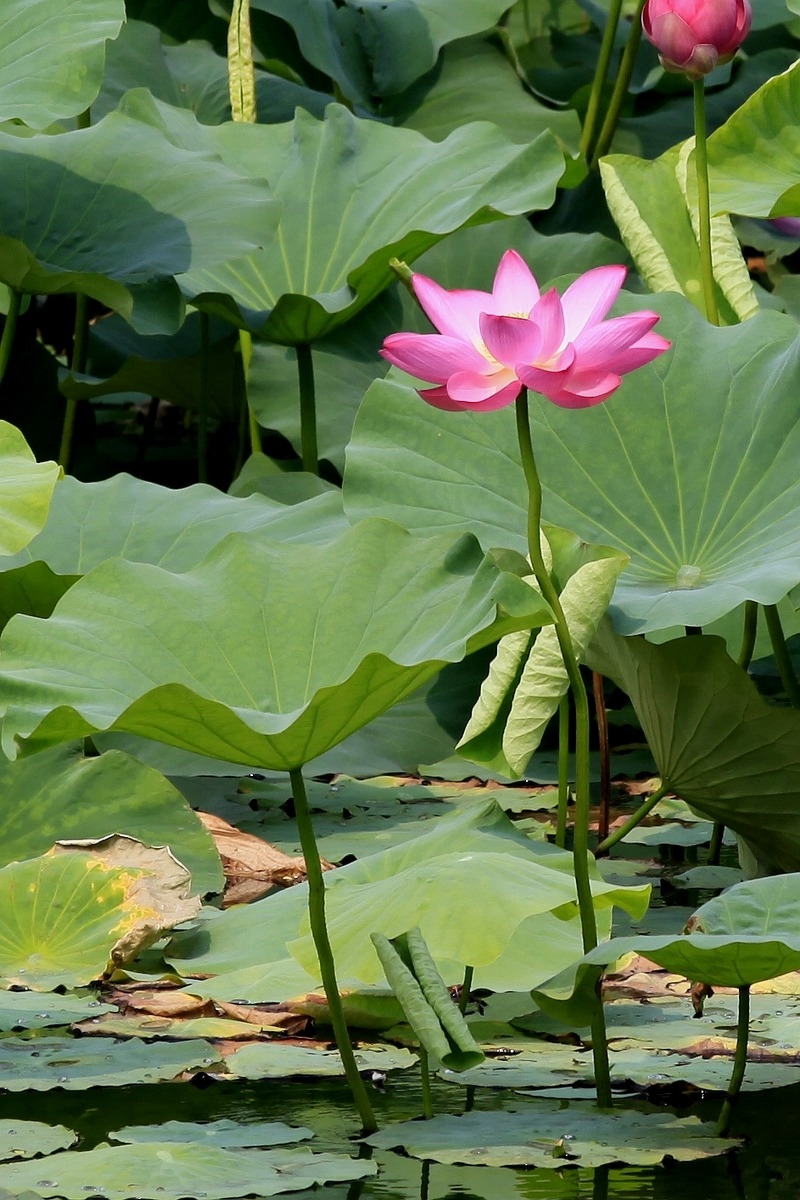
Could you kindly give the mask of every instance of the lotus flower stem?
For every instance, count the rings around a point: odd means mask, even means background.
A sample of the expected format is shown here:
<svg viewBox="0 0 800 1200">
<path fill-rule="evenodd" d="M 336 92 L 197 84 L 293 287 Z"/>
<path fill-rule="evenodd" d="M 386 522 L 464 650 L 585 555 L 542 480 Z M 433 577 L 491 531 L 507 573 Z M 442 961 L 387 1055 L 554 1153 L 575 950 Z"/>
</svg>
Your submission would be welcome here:
<svg viewBox="0 0 800 1200">
<path fill-rule="evenodd" d="M 472 984 L 474 972 L 474 967 L 467 965 L 465 968 L 464 976 L 459 997 L 459 1002 L 458 1006 L 461 1013 L 465 1014 L 469 1000 Z"/>
<path fill-rule="evenodd" d="M 589 872 L 589 819 L 590 797 L 589 748 L 589 704 L 569 628 L 557 592 L 543 560 L 540 539 L 542 494 L 531 438 L 527 388 L 523 388 L 515 403 L 518 437 L 522 464 L 528 489 L 528 541 L 531 564 L 541 592 L 554 614 L 556 634 L 573 696 L 575 711 L 575 811 L 573 845 L 573 865 L 580 916 L 584 953 L 598 945 L 597 928 Z M 598 1103 L 601 1107 L 611 1107 L 610 1078 L 604 1016 L 601 1002 L 592 1025 L 592 1048 Z"/>
<path fill-rule="evenodd" d="M 707 862 L 710 865 L 719 865 L 725 826 L 722 822 L 715 822 L 714 824 L 710 841 Z"/>
<path fill-rule="evenodd" d="M 622 57 L 609 104 L 589 165 L 591 170 L 596 167 L 598 160 L 608 152 L 614 137 L 635 65 L 642 34 L 641 15 L 646 0 L 640 0 L 637 9 L 633 16 L 627 42 Z"/>
<path fill-rule="evenodd" d="M 375 1132 L 378 1128 L 374 1113 L 355 1059 L 337 981 L 333 954 L 328 933 L 325 912 L 325 885 L 303 777 L 301 769 L 294 769 L 289 772 L 301 847 L 305 861 L 309 892 L 308 905 L 311 931 L 320 965 L 320 971 L 331 1017 L 335 1037 L 347 1079 L 365 1134 Z"/>
<path fill-rule="evenodd" d="M 568 696 L 564 696 L 559 705 L 558 754 L 558 797 L 557 822 L 555 842 L 558 847 L 565 848 L 569 799 L 570 799 L 569 780 L 569 749 L 570 719 L 569 700 Z"/>
<path fill-rule="evenodd" d="M 423 1117 L 426 1119 L 432 1119 L 434 1115 L 432 1101 L 429 1061 L 427 1052 L 421 1044 L 418 1049 L 420 1063 Z"/>
<path fill-rule="evenodd" d="M 662 783 L 656 791 L 621 825 L 600 842 L 595 851 L 596 856 L 603 855 L 615 845 L 625 838 L 652 810 L 663 797 L 669 789 L 667 783 Z"/>
<path fill-rule="evenodd" d="M 260 427 L 249 400 L 249 378 L 253 349 L 252 335 L 246 330 L 239 330 L 239 344 L 241 357 L 244 386 L 245 401 L 247 412 L 251 454 L 260 454 L 262 449 Z"/>
<path fill-rule="evenodd" d="M 88 297 L 79 291 L 76 295 L 76 306 L 72 353 L 71 358 L 71 371 L 73 375 L 85 372 L 88 348 Z M 77 404 L 77 399 L 72 396 L 67 399 L 58 460 L 59 465 L 68 470 L 72 452 L 72 444 Z"/>
<path fill-rule="evenodd" d="M 748 669 L 754 652 L 757 634 L 758 620 L 758 603 L 749 599 L 745 604 L 743 634 L 741 649 L 737 660 L 739 666 L 746 670 Z"/>
<path fill-rule="evenodd" d="M 580 149 L 587 160 L 591 159 L 595 141 L 595 134 L 598 122 L 602 95 L 613 51 L 616 33 L 622 10 L 622 0 L 611 0 L 606 24 L 603 34 L 584 123 Z"/>
<path fill-rule="evenodd" d="M 739 987 L 737 1035 L 733 1069 L 722 1109 L 715 1130 L 716 1136 L 723 1137 L 728 1130 L 733 1110 L 739 1095 L 745 1071 L 747 1058 L 749 1026 L 750 990 L 749 984 Z"/>
<path fill-rule="evenodd" d="M 608 720 L 605 704 L 603 677 L 599 672 L 593 672 L 592 677 L 595 708 L 595 717 L 598 733 L 600 753 L 600 806 L 598 820 L 598 836 L 601 840 L 607 837 L 609 829 L 611 798 L 611 771 Z"/>
<path fill-rule="evenodd" d="M 12 351 L 18 318 L 20 312 L 22 296 L 20 292 L 13 288 L 9 288 L 9 303 L 2 334 L 0 338 L 0 381 L 4 377 Z"/>
<path fill-rule="evenodd" d="M 795 707 L 800 708 L 800 686 L 793 666 L 783 630 L 777 605 L 764 605 L 764 612 L 772 648 L 784 690 L 791 704 Z"/>
<path fill-rule="evenodd" d="M 198 480 L 202 483 L 207 482 L 208 413 L 210 395 L 210 349 L 209 318 L 207 313 L 200 312 L 200 335 L 201 345 L 199 406 L 197 436 L 197 452 Z"/>
<path fill-rule="evenodd" d="M 297 360 L 299 386 L 301 447 L 303 470 L 319 476 L 315 384 L 312 351 L 309 344 L 299 344 L 295 347 Z"/>
<path fill-rule="evenodd" d="M 699 240 L 703 293 L 707 320 L 714 325 L 720 324 L 716 301 L 711 239 L 710 200 L 706 137 L 705 84 L 704 78 L 693 80 L 695 141 L 695 164 L 697 185 Z"/>
</svg>

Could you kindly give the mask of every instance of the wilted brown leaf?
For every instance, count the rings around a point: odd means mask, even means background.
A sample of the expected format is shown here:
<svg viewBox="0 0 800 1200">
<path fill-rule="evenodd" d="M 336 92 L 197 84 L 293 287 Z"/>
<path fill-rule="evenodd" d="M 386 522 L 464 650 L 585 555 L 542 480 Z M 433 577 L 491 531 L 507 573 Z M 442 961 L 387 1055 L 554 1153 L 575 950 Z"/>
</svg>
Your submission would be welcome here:
<svg viewBox="0 0 800 1200">
<path fill-rule="evenodd" d="M 223 819 L 199 810 L 196 815 L 211 834 L 221 858 L 226 879 L 223 907 L 252 902 L 264 896 L 275 886 L 287 887 L 307 879 L 304 858 L 288 856 L 261 838 L 241 831 Z M 322 859 L 323 870 L 331 870 L 333 865 Z"/>
</svg>

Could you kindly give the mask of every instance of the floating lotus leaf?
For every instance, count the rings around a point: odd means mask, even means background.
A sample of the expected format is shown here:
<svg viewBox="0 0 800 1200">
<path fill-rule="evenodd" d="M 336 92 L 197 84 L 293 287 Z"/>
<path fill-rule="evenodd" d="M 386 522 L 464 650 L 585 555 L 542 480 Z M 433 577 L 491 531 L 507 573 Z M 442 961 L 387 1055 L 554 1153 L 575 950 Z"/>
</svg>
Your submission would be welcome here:
<svg viewBox="0 0 800 1200">
<path fill-rule="evenodd" d="M 246 1046 L 225 1057 L 227 1071 L 236 1077 L 252 1079 L 299 1077 L 344 1077 L 344 1069 L 338 1051 L 316 1049 L 295 1045 L 282 1045 L 277 1041 Z M 356 1061 L 360 1070 L 383 1072 L 400 1069 L 407 1069 L 418 1064 L 417 1056 L 408 1050 L 385 1046 L 356 1049 Z"/>
<path fill-rule="evenodd" d="M 4 991 L 0 993 L 0 1030 L 11 1031 L 18 1029 L 40 1029 L 52 1026 L 65 1026 L 77 1021 L 88 1019 L 107 1013 L 116 1011 L 114 1007 L 95 999 L 91 995 L 79 996 L 72 994 L 51 993 L 45 998 L 40 993 Z"/>
<path fill-rule="evenodd" d="M 24 548 L 39 532 L 46 521 L 54 487 L 61 473 L 60 467 L 54 462 L 37 463 L 23 436 L 16 427 L 4 421 L 0 421 L 0 556 L 13 555 Z"/>
<path fill-rule="evenodd" d="M 273 545 L 261 539 L 233 535 L 218 546 L 200 566 L 180 574 L 117 559 L 103 563 L 66 593 L 48 622 L 17 615 L 6 628 L 6 744 L 13 754 L 18 736 L 38 747 L 108 729 L 137 734 L 228 761 L 278 769 L 299 767 L 343 739 L 434 675 L 446 662 L 457 660 L 509 630 L 549 620 L 543 600 L 520 579 L 499 569 L 471 537 L 418 539 L 386 521 L 362 522 L 325 546 Z"/>
<path fill-rule="evenodd" d="M 595 640 L 587 657 L 592 667 L 612 677 L 631 698 L 664 783 L 709 821 L 719 821 L 745 838 L 764 862 L 789 872 L 800 866 L 800 815 L 796 801 L 800 785 L 800 713 L 768 704 L 742 669 L 728 657 L 723 640 L 708 636 L 675 639 L 657 647 L 641 638 L 621 638 L 605 628 Z M 671 841 L 694 845 L 707 838 L 709 830 L 674 828 L 669 838 L 667 826 L 636 830 L 631 840 L 654 843 Z"/>
<path fill-rule="evenodd" d="M 263 180 L 249 179 L 219 161 L 201 126 L 191 150 L 181 149 L 147 122 L 114 111 L 91 128 L 61 134 L 22 136 L 0 131 L 0 165 L 16 186 L 4 190 L 0 203 L 0 281 L 27 293 L 83 292 L 118 311 L 143 332 L 173 332 L 182 317 L 172 277 L 187 270 L 208 268 L 252 250 L 277 221 L 277 209 Z"/>
<path fill-rule="evenodd" d="M 428 1121 L 398 1123 L 366 1138 L 368 1144 L 381 1148 L 401 1148 L 411 1156 L 440 1162 L 495 1166 L 542 1167 L 559 1171 L 568 1165 L 595 1167 L 617 1162 L 633 1165 L 654 1165 L 669 1157 L 678 1161 L 693 1161 L 723 1154 L 737 1147 L 737 1140 L 714 1137 L 714 1125 L 692 1117 L 679 1118 L 671 1114 L 628 1112 L 603 1113 L 579 1106 L 567 1108 L 540 1101 L 516 1112 L 495 1111 L 466 1113 L 460 1117 L 440 1116 Z"/>
<path fill-rule="evenodd" d="M 327 1183 L 359 1179 L 377 1173 L 377 1167 L 371 1162 L 327 1154 L 316 1154 L 304 1149 L 264 1151 L 165 1141 L 113 1147 L 103 1144 L 89 1151 L 64 1153 L 43 1163 L 13 1164 L 4 1168 L 3 1187 L 16 1194 L 30 1192 L 43 1197 L 61 1197 L 65 1200 L 85 1200 L 88 1191 L 111 1200 L 221 1200 L 248 1195 L 269 1196 L 306 1189 Z M 27 1173 L 21 1172 L 23 1165 L 30 1168 Z"/>
<path fill-rule="evenodd" d="M 174 1079 L 185 1071 L 206 1069 L 218 1061 L 218 1055 L 211 1043 L 201 1041 L 177 1043 L 159 1042 L 148 1044 L 135 1039 L 124 1043 L 111 1039 L 77 1039 L 69 1037 L 43 1037 L 34 1039 L 0 1038 L 0 1069 L 3 1089 L 14 1092 L 30 1090 L 43 1091 L 58 1087 L 67 1090 L 81 1090 L 98 1086 L 124 1086 Z"/>
<path fill-rule="evenodd" d="M 800 578 L 800 483 L 796 469 L 800 432 L 795 380 L 800 347 L 795 320 L 772 311 L 725 330 L 710 326 L 684 299 L 666 296 L 646 300 L 665 315 L 658 328 L 674 342 L 672 350 L 634 373 L 604 405 L 573 412 L 535 398 L 533 438 L 543 483 L 545 519 L 576 532 L 584 541 L 617 546 L 632 560 L 615 590 L 611 611 L 616 627 L 626 633 L 709 623 L 749 599 L 776 604 Z M 517 452 L 513 411 L 454 415 L 425 406 L 394 374 L 370 387 L 356 419 L 345 481 L 345 507 L 352 518 L 378 511 L 420 533 L 450 528 L 471 529 L 485 546 L 505 546 L 524 551 L 525 489 Z"/>
<path fill-rule="evenodd" d="M 795 62 L 787 71 L 767 81 L 709 139 L 708 148 L 712 210 L 757 217 L 794 216 L 800 211 L 800 131 L 791 115 L 800 103 L 800 69 Z"/>
<path fill-rule="evenodd" d="M 176 1120 L 161 1122 L 157 1125 L 125 1126 L 108 1134 L 113 1141 L 125 1143 L 146 1143 L 167 1141 L 173 1144 L 182 1142 L 231 1148 L 238 1147 L 264 1147 L 285 1144 L 310 1138 L 314 1135 L 311 1130 L 303 1127 L 291 1126 L 281 1122 L 260 1122 L 244 1123 L 227 1118 L 205 1122 L 192 1122 Z"/>
<path fill-rule="evenodd" d="M 284 345 L 312 342 L 345 322 L 394 281 L 388 262 L 395 255 L 410 262 L 441 238 L 459 228 L 550 206 L 565 162 L 553 136 L 546 132 L 524 147 L 508 142 L 487 122 L 462 127 L 438 144 L 417 133 L 357 119 L 340 105 L 330 105 L 322 122 L 299 109 L 292 124 L 255 127 L 234 123 L 204 130 L 231 171 L 267 180 L 275 197 L 285 203 L 277 233 L 265 223 L 261 250 L 223 265 L 187 267 L 180 284 L 198 305 Z M 155 122 L 179 145 L 192 146 L 197 136 L 191 115 L 161 105 L 156 118 L 150 105 L 141 111 L 135 94 L 125 108 Z"/>
<path fill-rule="evenodd" d="M 102 976 L 115 953 L 123 962 L 125 949 L 140 942 L 145 928 L 152 931 L 171 927 L 162 917 L 154 899 L 143 890 L 153 878 L 148 870 L 107 867 L 89 852 L 62 852 L 12 863 L 0 870 L 0 984 L 43 991 L 86 984 Z M 188 908 L 170 923 L 174 924 L 190 915 Z M 195 911 L 200 902 L 193 902 L 189 907 Z"/>
<path fill-rule="evenodd" d="M 0 17 L 0 121 L 17 119 L 35 128 L 42 128 L 61 118 L 76 116 L 91 105 L 100 87 L 106 42 L 117 37 L 125 19 L 125 0 L 75 0 L 67 7 L 59 0 L 4 0 Z"/>
<path fill-rule="evenodd" d="M 31 1158 L 51 1154 L 56 1151 L 67 1149 L 77 1141 L 77 1134 L 61 1125 L 51 1126 L 40 1122 L 21 1120 L 0 1120 L 0 1161 Z"/>
<path fill-rule="evenodd" d="M 101 838 L 114 833 L 124 833 L 150 845 L 168 845 L 191 872 L 194 892 L 200 893 L 221 891 L 223 879 L 219 857 L 212 839 L 178 790 L 159 773 L 116 750 L 86 759 L 74 746 L 56 747 L 30 759 L 10 763 L 0 760 L 0 788 L 6 801 L 0 811 L 0 865 L 43 854 L 56 840 L 81 837 Z"/>
</svg>

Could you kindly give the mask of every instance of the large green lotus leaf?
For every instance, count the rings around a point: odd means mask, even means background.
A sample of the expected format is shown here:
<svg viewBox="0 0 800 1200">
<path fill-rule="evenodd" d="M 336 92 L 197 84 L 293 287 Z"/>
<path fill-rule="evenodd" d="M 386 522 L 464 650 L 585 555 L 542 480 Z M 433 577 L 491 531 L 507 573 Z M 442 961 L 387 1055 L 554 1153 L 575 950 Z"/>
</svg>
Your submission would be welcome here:
<svg viewBox="0 0 800 1200">
<path fill-rule="evenodd" d="M 17 119 L 35 128 L 42 128 L 61 118 L 74 116 L 89 108 L 98 92 L 102 76 L 106 42 L 117 37 L 125 19 L 125 0 L 75 0 L 67 6 L 57 0 L 4 0 L 0 17 L 0 121 Z"/>
<path fill-rule="evenodd" d="M 53 1126 L 34 1121 L 18 1120 L 1 1120 L 0 1125 L 0 1161 L 31 1158 L 51 1154 L 57 1151 L 67 1149 L 77 1140 L 77 1134 L 61 1125 Z"/>
<path fill-rule="evenodd" d="M 580 1106 L 566 1109 L 558 1103 L 531 1103 L 516 1112 L 469 1112 L 459 1117 L 440 1116 L 428 1121 L 397 1123 L 365 1139 L 368 1144 L 384 1149 L 403 1148 L 411 1156 L 439 1162 L 498 1166 L 541 1167 L 559 1171 L 567 1164 L 591 1168 L 618 1161 L 631 1165 L 654 1165 L 669 1157 L 679 1161 L 693 1161 L 723 1154 L 737 1147 L 737 1140 L 714 1137 L 714 1126 L 693 1117 L 680 1118 L 670 1114 L 623 1111 L 603 1113 Z"/>
<path fill-rule="evenodd" d="M 701 279 L 702 275 L 695 200 L 687 191 L 691 180 L 688 163 L 690 145 L 686 143 L 651 161 L 627 155 L 615 154 L 603 159 L 600 166 L 602 180 L 610 211 L 645 283 L 654 292 L 679 292 L 686 296 L 701 312 L 705 312 Z M 729 325 L 755 315 L 759 307 L 739 244 L 728 215 L 714 216 L 711 227 L 715 300 L 722 324 Z"/>
<path fill-rule="evenodd" d="M 165 1141 L 112 1147 L 102 1144 L 89 1151 L 63 1153 L 45 1163 L 12 1164 L 4 1168 L 3 1186 L 14 1194 L 31 1193 L 44 1197 L 62 1197 L 66 1200 L 83 1200 L 89 1191 L 111 1200 L 221 1200 L 248 1195 L 271 1196 L 334 1182 L 358 1179 L 377 1173 L 376 1165 L 368 1161 L 327 1154 L 316 1154 L 304 1149 L 283 1150 L 229 1149 L 219 1146 Z M 26 1173 L 19 1173 L 24 1165 L 32 1168 Z"/>
<path fill-rule="evenodd" d="M 800 815 L 796 799 L 800 790 L 800 713 L 766 703 L 744 671 L 728 657 L 723 640 L 708 636 L 677 639 L 656 647 L 642 638 L 620 638 L 606 628 L 593 644 L 588 657 L 591 665 L 616 680 L 631 698 L 664 783 L 706 818 L 723 823 L 748 840 L 763 861 L 792 872 L 800 865 Z"/>
<path fill-rule="evenodd" d="M 785 72 L 768 81 L 711 136 L 708 146 L 712 210 L 716 212 L 735 213 L 757 217 L 800 215 L 800 130 L 794 117 L 800 102 L 800 65 L 795 64 Z"/>
<path fill-rule="evenodd" d="M 300 1077 L 336 1077 L 345 1075 L 340 1053 L 335 1050 L 323 1050 L 300 1045 L 283 1045 L 278 1042 L 264 1042 L 243 1047 L 226 1056 L 226 1068 L 231 1075 L 248 1079 Z M 384 1072 L 397 1069 L 404 1070 L 417 1064 L 417 1056 L 406 1049 L 381 1045 L 371 1048 L 361 1048 L 356 1051 L 356 1060 L 360 1070 Z"/>
<path fill-rule="evenodd" d="M 416 129 L 435 141 L 445 138 L 455 129 L 469 121 L 489 121 L 498 126 L 510 141 L 526 144 L 543 131 L 550 130 L 572 153 L 577 153 L 581 127 L 574 109 L 555 110 L 545 107 L 525 89 L 506 55 L 498 46 L 482 40 L 474 39 L 448 47 L 442 58 L 441 69 L 432 86 L 428 80 L 383 108 L 384 112 L 404 127 Z"/>
<path fill-rule="evenodd" d="M 451 984 L 461 980 L 465 964 L 476 965 L 476 986 L 500 990 L 525 990 L 546 977 L 556 961 L 566 966 L 580 955 L 581 938 L 575 905 L 571 855 L 525 837 L 491 798 L 460 804 L 452 815 L 421 823 L 419 836 L 347 864 L 325 879 L 331 935 L 343 985 L 359 987 L 382 979 L 382 972 L 368 938 L 373 930 L 391 936 L 418 921 L 442 976 Z M 301 884 L 285 892 L 204 921 L 197 931 L 175 936 L 167 957 L 181 974 L 219 974 L 219 980 L 200 980 L 193 989 L 204 995 L 278 999 L 275 988 L 288 985 L 281 999 L 319 986 L 316 962 L 307 929 L 307 887 Z M 642 913 L 647 903 L 647 889 L 607 888 L 595 872 L 592 884 L 601 936 L 610 934 L 612 903 Z M 276 970 L 290 947 L 304 969 L 283 981 Z M 457 909 L 465 914 L 455 930 L 451 914 Z M 495 906 L 488 905 L 481 889 L 498 900 Z"/>
<path fill-rule="evenodd" d="M 115 750 L 87 759 L 75 747 L 61 746 L 27 759 L 11 763 L 0 760 L 0 785 L 5 801 L 0 813 L 0 865 L 31 858 L 46 852 L 55 841 L 76 838 L 99 839 L 118 832 L 154 846 L 168 845 L 179 860 L 191 871 L 194 891 L 200 894 L 220 891 L 224 882 L 219 857 L 210 834 L 197 818 L 180 792 L 156 771 Z"/>
<path fill-rule="evenodd" d="M 122 474 L 96 483 L 85 483 L 68 476 L 58 483 L 45 527 L 24 550 L 0 562 L 0 621 L 4 625 L 17 611 L 47 618 L 60 598 L 79 578 L 100 563 L 117 556 L 136 562 L 149 562 L 172 571 L 184 571 L 197 565 L 207 552 L 231 532 L 260 534 L 277 542 L 325 542 L 347 526 L 338 491 L 326 492 L 298 505 L 287 505 L 259 496 L 243 498 L 229 497 L 202 483 L 175 490 Z"/>
<path fill-rule="evenodd" d="M 136 1039 L 121 1043 L 113 1039 L 77 1039 L 72 1037 L 0 1038 L 0 1066 L 4 1090 L 15 1092 L 31 1090 L 44 1091 L 56 1088 L 79 1090 L 102 1086 L 126 1086 L 174 1079 L 188 1070 L 204 1070 L 220 1060 L 212 1043 L 201 1041 L 176 1043 L 162 1042 L 146 1043 Z"/>
<path fill-rule="evenodd" d="M 502 0 L 475 0 L 454 10 L 447 0 L 413 0 L 407 3 L 387 3 L 382 0 L 348 0 L 343 5 L 331 0 L 253 0 L 253 7 L 282 18 L 293 27 L 303 54 L 310 63 L 333 78 L 350 99 L 363 101 L 400 92 L 433 67 L 442 45 L 494 27 L 506 9 Z"/>
<path fill-rule="evenodd" d="M 13 555 L 24 548 L 41 530 L 47 518 L 55 485 L 61 473 L 61 468 L 54 462 L 37 463 L 21 432 L 15 426 L 0 420 L 0 555 L 6 556 Z"/>
<path fill-rule="evenodd" d="M 163 306 L 160 291 L 176 275 L 190 269 L 206 269 L 253 250 L 275 226 L 278 210 L 263 179 L 247 178 L 219 161 L 199 124 L 193 146 L 188 151 L 169 141 L 150 124 L 115 111 L 90 128 L 61 134 L 22 136 L 0 131 L 0 165 L 16 187 L 4 190 L 0 210 L 0 281 L 28 293 L 82 292 L 119 311 L 144 332 L 163 332 L 159 325 Z M 139 105 L 144 113 L 154 102 L 142 97 Z"/>
<path fill-rule="evenodd" d="M 632 560 L 616 588 L 611 610 L 617 628 L 627 633 L 709 623 L 749 599 L 776 604 L 800 578 L 800 484 L 795 466 L 800 447 L 800 427 L 795 384 L 800 343 L 793 319 L 767 311 L 740 325 L 722 329 L 710 326 L 684 299 L 648 296 L 647 304 L 665 314 L 658 328 L 674 342 L 671 351 L 624 379 L 619 391 L 605 404 L 578 412 L 561 408 L 535 397 L 533 440 L 545 492 L 545 519 L 575 531 L 585 541 L 617 546 Z M 356 518 L 378 511 L 414 530 L 469 528 L 485 546 L 507 546 L 524 552 L 525 486 L 518 460 L 513 411 L 450 414 L 425 406 L 394 372 L 370 387 L 359 412 L 348 454 L 344 493 L 346 511 Z"/>
<path fill-rule="evenodd" d="M 157 1125 L 128 1126 L 111 1132 L 108 1136 L 115 1142 L 138 1144 L 165 1141 L 172 1143 L 186 1142 L 230 1148 L 239 1147 L 264 1147 L 284 1144 L 307 1139 L 313 1136 L 312 1130 L 302 1127 L 290 1126 L 282 1122 L 253 1122 L 243 1123 L 226 1117 L 215 1121 L 195 1122 L 176 1120 L 162 1122 Z"/>
<path fill-rule="evenodd" d="M 91 994 L 82 995 L 52 993 L 44 1000 L 40 993 L 5 991 L 0 993 L 0 1030 L 7 1032 L 19 1029 L 40 1029 L 51 1027 L 66 1026 L 74 1022 L 117 1011 L 112 1006 L 91 998 Z"/>
<path fill-rule="evenodd" d="M 364 725 L 433 676 L 447 661 L 455 661 L 511 630 L 550 620 L 542 598 L 515 576 L 501 570 L 472 537 L 419 539 L 386 521 L 362 522 L 324 546 L 275 545 L 254 536 L 231 535 L 197 567 L 178 576 L 162 568 L 115 559 L 102 563 L 66 593 L 47 622 L 17 615 L 5 630 L 6 746 L 15 754 L 18 738 L 36 748 L 106 730 L 138 734 L 228 761 L 281 770 L 301 766 Z"/>
<path fill-rule="evenodd" d="M 322 122 L 299 109 L 292 124 L 268 126 L 231 123 L 205 131 L 230 169 L 269 182 L 273 195 L 285 204 L 276 235 L 265 221 L 262 250 L 219 266 L 189 268 L 180 281 L 184 290 L 197 304 L 286 346 L 314 341 L 350 319 L 394 279 L 388 263 L 394 255 L 410 262 L 440 239 L 459 228 L 549 207 L 564 168 L 563 156 L 551 134 L 544 133 L 524 147 L 510 143 L 489 123 L 475 123 L 458 129 L 443 142 L 433 143 L 418 133 L 355 118 L 345 107 L 330 105 Z M 161 105 L 161 120 L 179 144 L 190 145 L 197 136 L 188 114 Z"/>
</svg>

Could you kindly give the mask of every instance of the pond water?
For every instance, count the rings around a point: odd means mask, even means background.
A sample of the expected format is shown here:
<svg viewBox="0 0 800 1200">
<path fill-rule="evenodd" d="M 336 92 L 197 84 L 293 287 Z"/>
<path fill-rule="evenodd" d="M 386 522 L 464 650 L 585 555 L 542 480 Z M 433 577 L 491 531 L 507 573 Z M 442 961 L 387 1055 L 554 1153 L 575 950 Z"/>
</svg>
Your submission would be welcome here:
<svg viewBox="0 0 800 1200">
<path fill-rule="evenodd" d="M 570 1200 L 587 1197 L 597 1200 L 621 1196 L 664 1200 L 795 1200 L 800 1194 L 800 1067 L 797 1086 L 742 1095 L 732 1132 L 748 1137 L 746 1146 L 733 1157 L 654 1168 L 524 1170 L 427 1164 L 387 1151 L 374 1152 L 380 1175 L 365 1181 L 291 1195 L 298 1197 L 341 1200 Z M 188 1083 L 91 1090 L 80 1093 L 51 1092 L 0 1095 L 0 1117 L 62 1123 L 80 1132 L 85 1150 L 102 1141 L 108 1132 L 129 1124 L 159 1123 L 171 1120 L 204 1121 L 227 1117 L 244 1123 L 274 1119 L 311 1128 L 315 1134 L 313 1149 L 342 1152 L 348 1138 L 356 1137 L 358 1130 L 343 1083 L 323 1081 L 212 1083 L 203 1089 Z M 380 1125 L 418 1115 L 421 1101 L 416 1070 L 391 1076 L 385 1094 L 372 1093 Z M 436 1112 L 460 1113 L 464 1107 L 465 1089 L 435 1082 L 434 1105 Z M 513 1093 L 480 1089 L 474 1106 L 486 1109 L 520 1105 Z M 719 1096 L 691 1106 L 691 1113 L 711 1121 L 718 1115 Z"/>
</svg>

